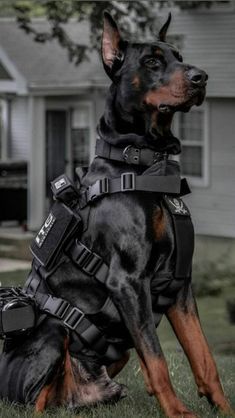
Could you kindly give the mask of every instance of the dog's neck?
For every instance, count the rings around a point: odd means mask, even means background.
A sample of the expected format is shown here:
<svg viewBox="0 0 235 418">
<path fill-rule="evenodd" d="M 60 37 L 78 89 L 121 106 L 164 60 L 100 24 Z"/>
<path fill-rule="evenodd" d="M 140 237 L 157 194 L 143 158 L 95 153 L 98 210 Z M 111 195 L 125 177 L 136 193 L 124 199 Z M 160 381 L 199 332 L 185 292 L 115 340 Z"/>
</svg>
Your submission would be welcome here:
<svg viewBox="0 0 235 418">
<path fill-rule="evenodd" d="M 98 127 L 98 132 L 101 138 L 106 141 L 115 146 L 126 146 L 131 144 L 142 147 L 147 147 L 162 152 L 166 152 L 170 154 L 178 154 L 181 150 L 179 140 L 173 136 L 170 128 L 173 115 L 162 114 L 153 110 L 140 111 L 126 108 L 120 102 L 117 97 L 116 85 L 112 85 L 108 95 L 104 114 L 101 118 Z"/>
</svg>

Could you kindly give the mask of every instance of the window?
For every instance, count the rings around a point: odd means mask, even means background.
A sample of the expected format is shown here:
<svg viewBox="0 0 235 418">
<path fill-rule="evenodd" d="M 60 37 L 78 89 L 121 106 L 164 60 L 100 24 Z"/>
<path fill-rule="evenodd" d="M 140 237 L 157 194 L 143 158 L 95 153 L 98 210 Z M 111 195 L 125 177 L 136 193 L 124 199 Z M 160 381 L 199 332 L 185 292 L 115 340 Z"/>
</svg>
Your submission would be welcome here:
<svg viewBox="0 0 235 418">
<path fill-rule="evenodd" d="M 189 113 L 180 113 L 176 115 L 175 128 L 175 133 L 181 141 L 182 148 L 182 152 L 179 158 L 180 159 L 182 174 L 188 177 L 192 185 L 199 186 L 208 186 L 208 139 L 207 126 L 208 112 L 206 106 L 198 109 L 191 109 Z"/>
<path fill-rule="evenodd" d="M 73 158 L 73 164 L 76 166 L 85 166 L 89 164 L 89 130 L 88 126 L 83 128 L 78 128 L 72 129 L 72 136 Z"/>
</svg>

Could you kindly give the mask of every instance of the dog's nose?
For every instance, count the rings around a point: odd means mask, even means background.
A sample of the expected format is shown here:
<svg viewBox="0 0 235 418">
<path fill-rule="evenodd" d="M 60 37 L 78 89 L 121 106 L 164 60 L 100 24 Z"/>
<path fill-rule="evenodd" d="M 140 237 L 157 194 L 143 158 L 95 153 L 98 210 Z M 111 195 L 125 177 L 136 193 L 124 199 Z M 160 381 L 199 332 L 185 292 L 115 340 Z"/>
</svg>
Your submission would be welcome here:
<svg viewBox="0 0 235 418">
<path fill-rule="evenodd" d="M 205 85 L 207 80 L 208 80 L 208 76 L 206 72 L 202 70 L 200 70 L 196 68 L 191 68 L 187 73 L 189 81 L 195 86 L 203 86 Z"/>
</svg>

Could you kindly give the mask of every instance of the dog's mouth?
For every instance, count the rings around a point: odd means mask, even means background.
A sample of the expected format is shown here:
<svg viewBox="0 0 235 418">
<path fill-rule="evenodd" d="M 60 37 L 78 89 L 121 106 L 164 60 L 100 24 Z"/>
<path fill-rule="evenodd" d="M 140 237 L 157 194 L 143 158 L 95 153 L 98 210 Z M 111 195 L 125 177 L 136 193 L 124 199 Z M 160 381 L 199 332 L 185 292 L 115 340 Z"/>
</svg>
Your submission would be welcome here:
<svg viewBox="0 0 235 418">
<path fill-rule="evenodd" d="M 186 99 L 184 97 L 176 99 L 174 104 L 171 100 L 170 104 L 166 102 L 162 102 L 158 104 L 157 108 L 160 113 L 169 114 L 177 112 L 177 111 L 188 112 L 191 108 L 193 105 L 199 106 L 203 103 L 205 96 L 206 90 L 205 86 L 204 86 L 199 89 L 195 89 L 189 92 Z"/>
</svg>

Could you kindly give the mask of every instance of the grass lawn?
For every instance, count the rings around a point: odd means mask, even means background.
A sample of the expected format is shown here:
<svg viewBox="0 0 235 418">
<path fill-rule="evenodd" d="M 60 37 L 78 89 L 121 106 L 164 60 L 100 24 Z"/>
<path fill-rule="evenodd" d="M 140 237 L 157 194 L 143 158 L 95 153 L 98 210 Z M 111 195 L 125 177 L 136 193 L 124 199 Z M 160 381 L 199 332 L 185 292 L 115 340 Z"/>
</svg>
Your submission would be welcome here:
<svg viewBox="0 0 235 418">
<path fill-rule="evenodd" d="M 235 288 L 231 287 L 218 297 L 205 297 L 198 300 L 199 310 L 203 327 L 208 339 L 216 360 L 225 391 L 235 409 L 235 326 L 229 324 L 226 313 L 225 304 L 225 299 L 235 292 Z M 58 418 L 72 418 L 79 415 L 80 418 L 131 418 L 158 418 L 163 417 L 154 399 L 149 397 L 145 391 L 143 381 L 137 360 L 134 352 L 132 357 L 125 369 L 120 374 L 116 380 L 128 386 L 128 397 L 116 404 L 83 409 L 76 415 L 62 408 L 39 415 L 43 418 L 55 417 Z M 210 408 L 206 400 L 197 398 L 196 388 L 190 369 L 183 353 L 167 322 L 164 319 L 160 325 L 159 334 L 163 349 L 168 362 L 171 378 L 178 395 L 190 409 L 197 413 L 198 417 L 203 418 L 210 418 L 221 417 L 218 413 Z M 21 417 L 30 418 L 35 416 L 32 408 L 19 407 L 0 403 L 0 418 L 16 418 Z M 0 273 L 0 281 L 2 286 L 23 283 L 27 273 L 21 271 L 10 273 Z"/>
</svg>

